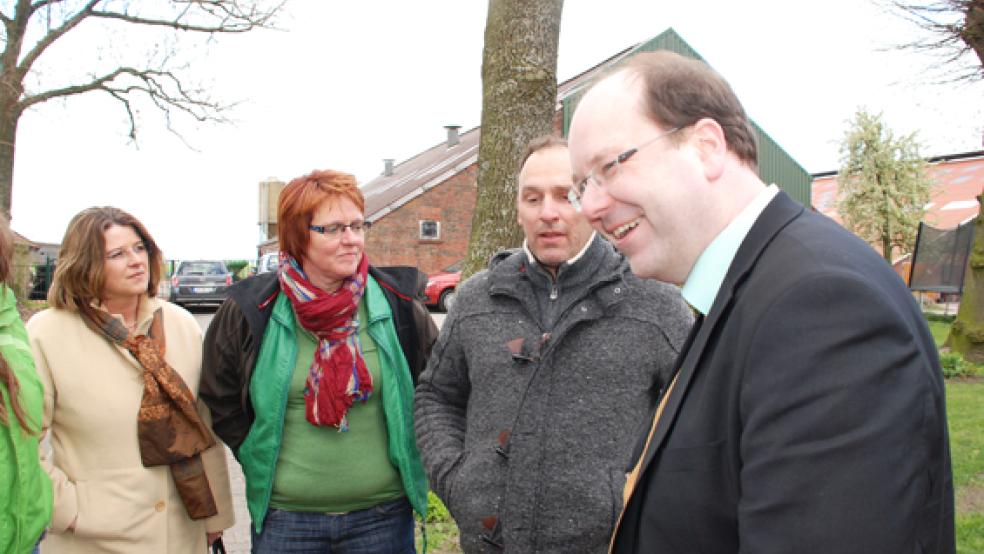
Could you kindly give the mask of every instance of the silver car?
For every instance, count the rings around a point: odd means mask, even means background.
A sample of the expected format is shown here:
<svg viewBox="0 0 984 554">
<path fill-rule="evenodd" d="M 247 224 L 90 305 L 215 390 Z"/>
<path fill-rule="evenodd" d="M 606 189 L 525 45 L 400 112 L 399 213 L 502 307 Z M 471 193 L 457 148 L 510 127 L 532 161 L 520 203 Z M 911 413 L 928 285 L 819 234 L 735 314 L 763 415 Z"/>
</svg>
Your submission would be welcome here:
<svg viewBox="0 0 984 554">
<path fill-rule="evenodd" d="M 198 260 L 180 262 L 172 277 L 170 297 L 171 302 L 180 305 L 203 304 L 220 304 L 225 300 L 228 288 L 233 282 L 232 275 L 222 261 L 213 261 Z"/>
</svg>

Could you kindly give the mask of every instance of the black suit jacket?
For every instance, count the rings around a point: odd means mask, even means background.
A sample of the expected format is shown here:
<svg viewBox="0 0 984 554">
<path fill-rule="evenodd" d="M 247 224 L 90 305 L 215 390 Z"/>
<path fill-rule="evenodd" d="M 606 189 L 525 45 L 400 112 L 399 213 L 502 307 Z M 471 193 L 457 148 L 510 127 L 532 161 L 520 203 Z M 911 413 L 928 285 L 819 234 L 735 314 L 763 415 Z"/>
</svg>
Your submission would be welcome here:
<svg viewBox="0 0 984 554">
<path fill-rule="evenodd" d="M 614 539 L 614 553 L 792 553 L 856 554 L 947 553 L 955 552 L 953 498 L 943 384 L 937 350 L 920 311 L 900 278 L 870 247 L 827 218 L 808 211 L 780 192 L 761 214 L 740 247 L 712 307 L 680 361 L 679 378 L 644 456 L 640 481 L 629 500 Z"/>
</svg>

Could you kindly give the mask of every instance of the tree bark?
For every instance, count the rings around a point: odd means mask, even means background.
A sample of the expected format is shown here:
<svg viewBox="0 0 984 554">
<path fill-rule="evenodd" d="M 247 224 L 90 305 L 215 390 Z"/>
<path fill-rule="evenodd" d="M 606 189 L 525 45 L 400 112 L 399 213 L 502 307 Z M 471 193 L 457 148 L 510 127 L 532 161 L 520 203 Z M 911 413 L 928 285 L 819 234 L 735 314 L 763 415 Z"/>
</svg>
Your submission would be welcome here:
<svg viewBox="0 0 984 554">
<path fill-rule="evenodd" d="M 977 197 L 980 210 L 974 224 L 974 233 L 973 244 L 964 275 L 964 286 L 959 310 L 945 345 L 973 363 L 984 364 L 984 192 Z M 974 0 L 967 5 L 964 29 L 961 33 L 961 39 L 976 53 L 984 68 L 984 0 Z"/>
<path fill-rule="evenodd" d="M 9 222 L 11 216 L 13 173 L 14 169 L 16 133 L 19 119 L 19 115 L 14 115 L 9 112 L 9 108 L 0 101 L 0 209 Z"/>
<path fill-rule="evenodd" d="M 983 69 L 984 67 L 984 0 L 972 0 L 967 5 L 964 26 L 960 34 L 961 38 L 976 54 L 981 63 Z"/>
<path fill-rule="evenodd" d="M 966 360 L 978 364 L 984 364 L 984 192 L 976 198 L 983 209 L 975 219 L 973 244 L 964 277 L 964 286 L 958 313 L 945 344 L 952 351 L 960 353 Z"/>
<path fill-rule="evenodd" d="M 534 138 L 552 132 L 557 93 L 557 53 L 563 0 L 540 0 L 534 3 L 523 0 L 490 0 L 484 42 L 482 73 L 483 83 L 483 103 L 477 177 L 478 189 L 468 252 L 463 268 L 464 278 L 486 267 L 492 255 L 505 248 L 520 246 L 523 238 L 522 229 L 517 225 L 515 201 L 519 158 L 527 143 Z"/>
</svg>

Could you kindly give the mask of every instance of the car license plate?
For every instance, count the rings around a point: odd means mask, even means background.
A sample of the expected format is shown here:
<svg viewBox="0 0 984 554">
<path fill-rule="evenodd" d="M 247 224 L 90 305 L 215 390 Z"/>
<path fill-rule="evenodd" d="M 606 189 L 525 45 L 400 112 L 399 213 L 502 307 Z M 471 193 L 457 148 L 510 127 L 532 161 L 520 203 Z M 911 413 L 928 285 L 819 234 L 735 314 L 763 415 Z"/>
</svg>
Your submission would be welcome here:
<svg viewBox="0 0 984 554">
<path fill-rule="evenodd" d="M 203 293 L 212 293 L 216 290 L 215 289 L 214 287 L 193 287 L 193 292 L 196 293 L 202 294 Z"/>
</svg>

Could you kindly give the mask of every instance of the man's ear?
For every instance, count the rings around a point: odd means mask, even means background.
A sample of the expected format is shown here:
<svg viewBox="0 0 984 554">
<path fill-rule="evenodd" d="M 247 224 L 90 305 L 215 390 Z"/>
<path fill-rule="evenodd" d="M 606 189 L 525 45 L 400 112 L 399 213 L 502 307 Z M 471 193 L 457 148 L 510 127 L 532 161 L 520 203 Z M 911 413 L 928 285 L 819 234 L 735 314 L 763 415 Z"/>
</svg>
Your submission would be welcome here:
<svg viewBox="0 0 984 554">
<path fill-rule="evenodd" d="M 702 118 L 695 123 L 690 134 L 690 138 L 698 153 L 699 157 L 703 164 L 704 174 L 708 181 L 714 181 L 723 173 L 728 152 L 726 139 L 722 126 L 716 121 L 709 118 Z"/>
</svg>

